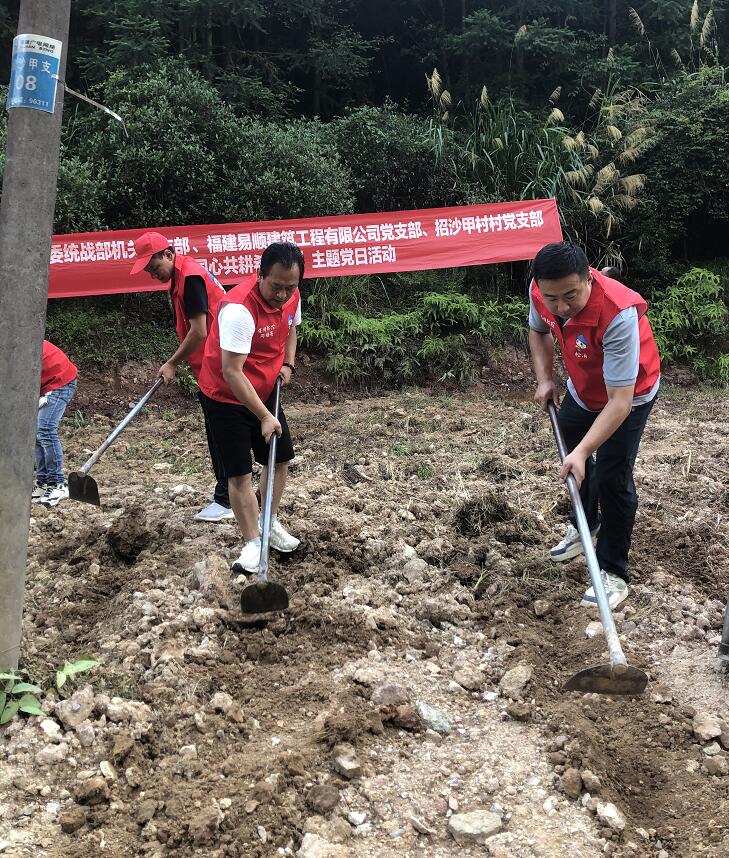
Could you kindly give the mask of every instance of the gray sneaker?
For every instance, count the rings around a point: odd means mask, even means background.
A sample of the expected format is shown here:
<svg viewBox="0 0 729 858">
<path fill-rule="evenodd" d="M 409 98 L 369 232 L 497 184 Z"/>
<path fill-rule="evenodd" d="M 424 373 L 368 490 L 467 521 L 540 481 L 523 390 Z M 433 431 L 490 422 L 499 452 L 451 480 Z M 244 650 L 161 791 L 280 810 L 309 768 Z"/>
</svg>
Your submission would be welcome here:
<svg viewBox="0 0 729 858">
<path fill-rule="evenodd" d="M 607 597 L 610 608 L 614 609 L 628 597 L 629 593 L 629 588 L 627 583 L 617 575 L 600 570 Z M 597 600 L 595 594 L 594 589 L 591 585 L 586 591 L 581 602 L 581 607 L 597 607 Z"/>
<path fill-rule="evenodd" d="M 564 538 L 555 546 L 551 549 L 549 555 L 551 560 L 557 562 L 567 561 L 585 552 L 584 551 L 578 530 L 570 523 L 567 527 Z M 590 531 L 594 542 L 600 530 L 600 523 Z"/>
</svg>

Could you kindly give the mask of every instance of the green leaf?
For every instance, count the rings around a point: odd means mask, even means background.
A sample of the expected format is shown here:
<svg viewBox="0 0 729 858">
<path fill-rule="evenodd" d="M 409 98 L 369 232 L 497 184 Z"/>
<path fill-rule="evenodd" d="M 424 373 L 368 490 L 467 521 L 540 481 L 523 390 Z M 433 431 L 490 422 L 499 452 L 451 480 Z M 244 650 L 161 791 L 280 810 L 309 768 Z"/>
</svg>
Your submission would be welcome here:
<svg viewBox="0 0 729 858">
<path fill-rule="evenodd" d="M 43 716 L 44 713 L 40 706 L 40 702 L 31 694 L 25 694 L 18 702 L 20 711 L 29 714 Z"/>
<path fill-rule="evenodd" d="M 7 698 L 7 696 L 5 692 L 4 691 L 0 691 L 0 711 L 1 713 L 4 709 Z"/>
<path fill-rule="evenodd" d="M 67 673 L 63 670 L 59 670 L 56 674 L 56 685 L 58 689 L 62 688 L 66 682 L 68 678 Z"/>
<path fill-rule="evenodd" d="M 19 701 L 12 701 L 6 705 L 0 716 L 0 725 L 8 723 L 17 713 L 19 706 Z"/>
<path fill-rule="evenodd" d="M 90 670 L 101 663 L 97 660 L 88 657 L 83 657 L 71 664 L 66 663 L 63 668 L 68 675 L 73 675 Z"/>
<path fill-rule="evenodd" d="M 9 673 L 0 673 L 0 680 L 15 680 L 19 679 L 17 674 Z"/>
<path fill-rule="evenodd" d="M 21 682 L 13 687 L 12 692 L 14 695 L 18 694 L 31 692 L 32 693 L 38 694 L 42 693 L 42 689 L 35 685 L 25 682 Z"/>
</svg>

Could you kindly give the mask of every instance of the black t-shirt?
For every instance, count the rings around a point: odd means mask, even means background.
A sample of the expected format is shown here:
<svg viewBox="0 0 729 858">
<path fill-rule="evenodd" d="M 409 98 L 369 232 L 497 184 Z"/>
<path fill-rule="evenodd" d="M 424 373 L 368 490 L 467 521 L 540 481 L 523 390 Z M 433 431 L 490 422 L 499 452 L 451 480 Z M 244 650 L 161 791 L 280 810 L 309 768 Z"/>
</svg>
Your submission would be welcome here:
<svg viewBox="0 0 729 858">
<path fill-rule="evenodd" d="M 198 315 L 208 313 L 208 300 L 206 288 L 203 277 L 199 275 L 190 275 L 185 278 L 183 301 L 188 320 Z"/>
</svg>

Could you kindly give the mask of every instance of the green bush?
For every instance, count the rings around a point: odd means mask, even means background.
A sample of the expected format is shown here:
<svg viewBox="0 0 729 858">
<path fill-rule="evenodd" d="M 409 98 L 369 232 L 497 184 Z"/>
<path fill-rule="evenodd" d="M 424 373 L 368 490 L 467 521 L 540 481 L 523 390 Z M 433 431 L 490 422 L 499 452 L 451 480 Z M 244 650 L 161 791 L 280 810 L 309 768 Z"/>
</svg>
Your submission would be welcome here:
<svg viewBox="0 0 729 858">
<path fill-rule="evenodd" d="M 300 336 L 302 345 L 327 355 L 327 368 L 341 384 L 348 382 L 398 384 L 433 379 L 463 383 L 471 379 L 473 372 L 471 353 L 479 347 L 525 337 L 528 305 L 517 298 L 478 300 L 458 292 L 426 292 L 421 294 L 410 294 L 410 310 L 379 312 L 363 309 L 351 309 L 352 305 L 329 307 L 324 313 L 310 313 L 311 309 L 321 304 L 321 294 L 313 293 L 308 296 Z"/>
<path fill-rule="evenodd" d="M 143 295 L 123 298 L 90 298 L 54 300 L 49 303 L 46 327 L 46 337 L 67 352 L 73 361 L 83 365 L 109 368 L 126 361 L 163 361 L 176 350 L 177 340 L 163 295 Z"/>
<path fill-rule="evenodd" d="M 454 189 L 455 181 L 448 159 L 438 159 L 429 137 L 429 126 L 426 120 L 398 111 L 392 103 L 381 107 L 360 107 L 331 122 L 328 127 L 335 141 L 343 162 L 351 173 L 357 211 L 368 212 L 436 207 L 458 203 L 460 198 Z M 448 133 L 443 145 L 448 147 Z"/>
<path fill-rule="evenodd" d="M 124 118 L 128 134 L 99 110 L 78 115 L 68 126 L 66 138 L 76 151 L 83 152 L 101 186 L 106 188 L 104 219 L 109 228 L 230 222 L 351 212 L 353 203 L 349 176 L 327 131 L 318 121 L 301 121 L 280 125 L 237 116 L 212 85 L 180 61 L 169 61 L 112 73 L 98 97 Z"/>
<path fill-rule="evenodd" d="M 725 289 L 719 276 L 705 269 L 692 268 L 672 285 L 653 303 L 649 315 L 658 347 L 664 362 L 685 362 L 700 375 L 708 379 L 729 386 L 729 315 L 725 301 Z"/>
</svg>

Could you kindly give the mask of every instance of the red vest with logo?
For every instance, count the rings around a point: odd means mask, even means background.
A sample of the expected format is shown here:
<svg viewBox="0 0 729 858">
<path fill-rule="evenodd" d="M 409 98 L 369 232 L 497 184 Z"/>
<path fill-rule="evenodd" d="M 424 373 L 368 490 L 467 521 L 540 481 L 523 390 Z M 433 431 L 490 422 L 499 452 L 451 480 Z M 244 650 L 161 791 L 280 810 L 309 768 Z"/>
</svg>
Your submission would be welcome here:
<svg viewBox="0 0 729 858">
<path fill-rule="evenodd" d="M 206 321 L 208 336 L 213 322 L 217 317 L 217 308 L 220 301 L 225 295 L 225 290 L 216 278 L 191 257 L 182 255 L 175 255 L 174 271 L 169 292 L 172 305 L 175 327 L 180 343 L 184 340 L 191 326 L 185 310 L 184 297 L 184 288 L 185 278 L 189 276 L 202 276 L 206 288 L 208 303 L 208 309 Z M 196 378 L 199 378 L 204 354 L 205 342 L 188 357 L 187 362 Z"/>
<path fill-rule="evenodd" d="M 619 313 L 631 307 L 637 309 L 640 343 L 639 366 L 634 395 L 639 396 L 649 393 L 660 377 L 660 357 L 646 313 L 648 306 L 642 296 L 617 281 L 606 277 L 594 269 L 590 269 L 592 280 L 591 294 L 584 308 L 560 328 L 558 320 L 547 308 L 536 283 L 532 282 L 531 295 L 535 308 L 558 342 L 568 374 L 580 399 L 591 410 L 601 410 L 607 403 L 608 399 L 603 373 L 604 355 L 602 343 L 604 334 L 608 326 Z"/>
<path fill-rule="evenodd" d="M 62 350 L 47 340 L 43 340 L 40 395 L 44 395 L 49 392 L 55 390 L 68 384 L 76 378 L 78 373 L 76 367 Z"/>
<path fill-rule="evenodd" d="M 285 358 L 285 344 L 296 314 L 299 302 L 299 292 L 297 288 L 289 300 L 281 309 L 269 306 L 263 299 L 257 287 L 257 278 L 255 274 L 248 277 L 228 292 L 218 305 L 218 313 L 229 304 L 240 304 L 249 311 L 254 320 L 255 328 L 249 353 L 243 367 L 243 373 L 253 386 L 261 401 L 265 403 L 271 394 Z M 200 388 L 205 395 L 217 401 L 240 405 L 239 401 L 223 377 L 219 323 L 217 313 L 205 345 L 205 355 L 199 381 Z"/>
</svg>

